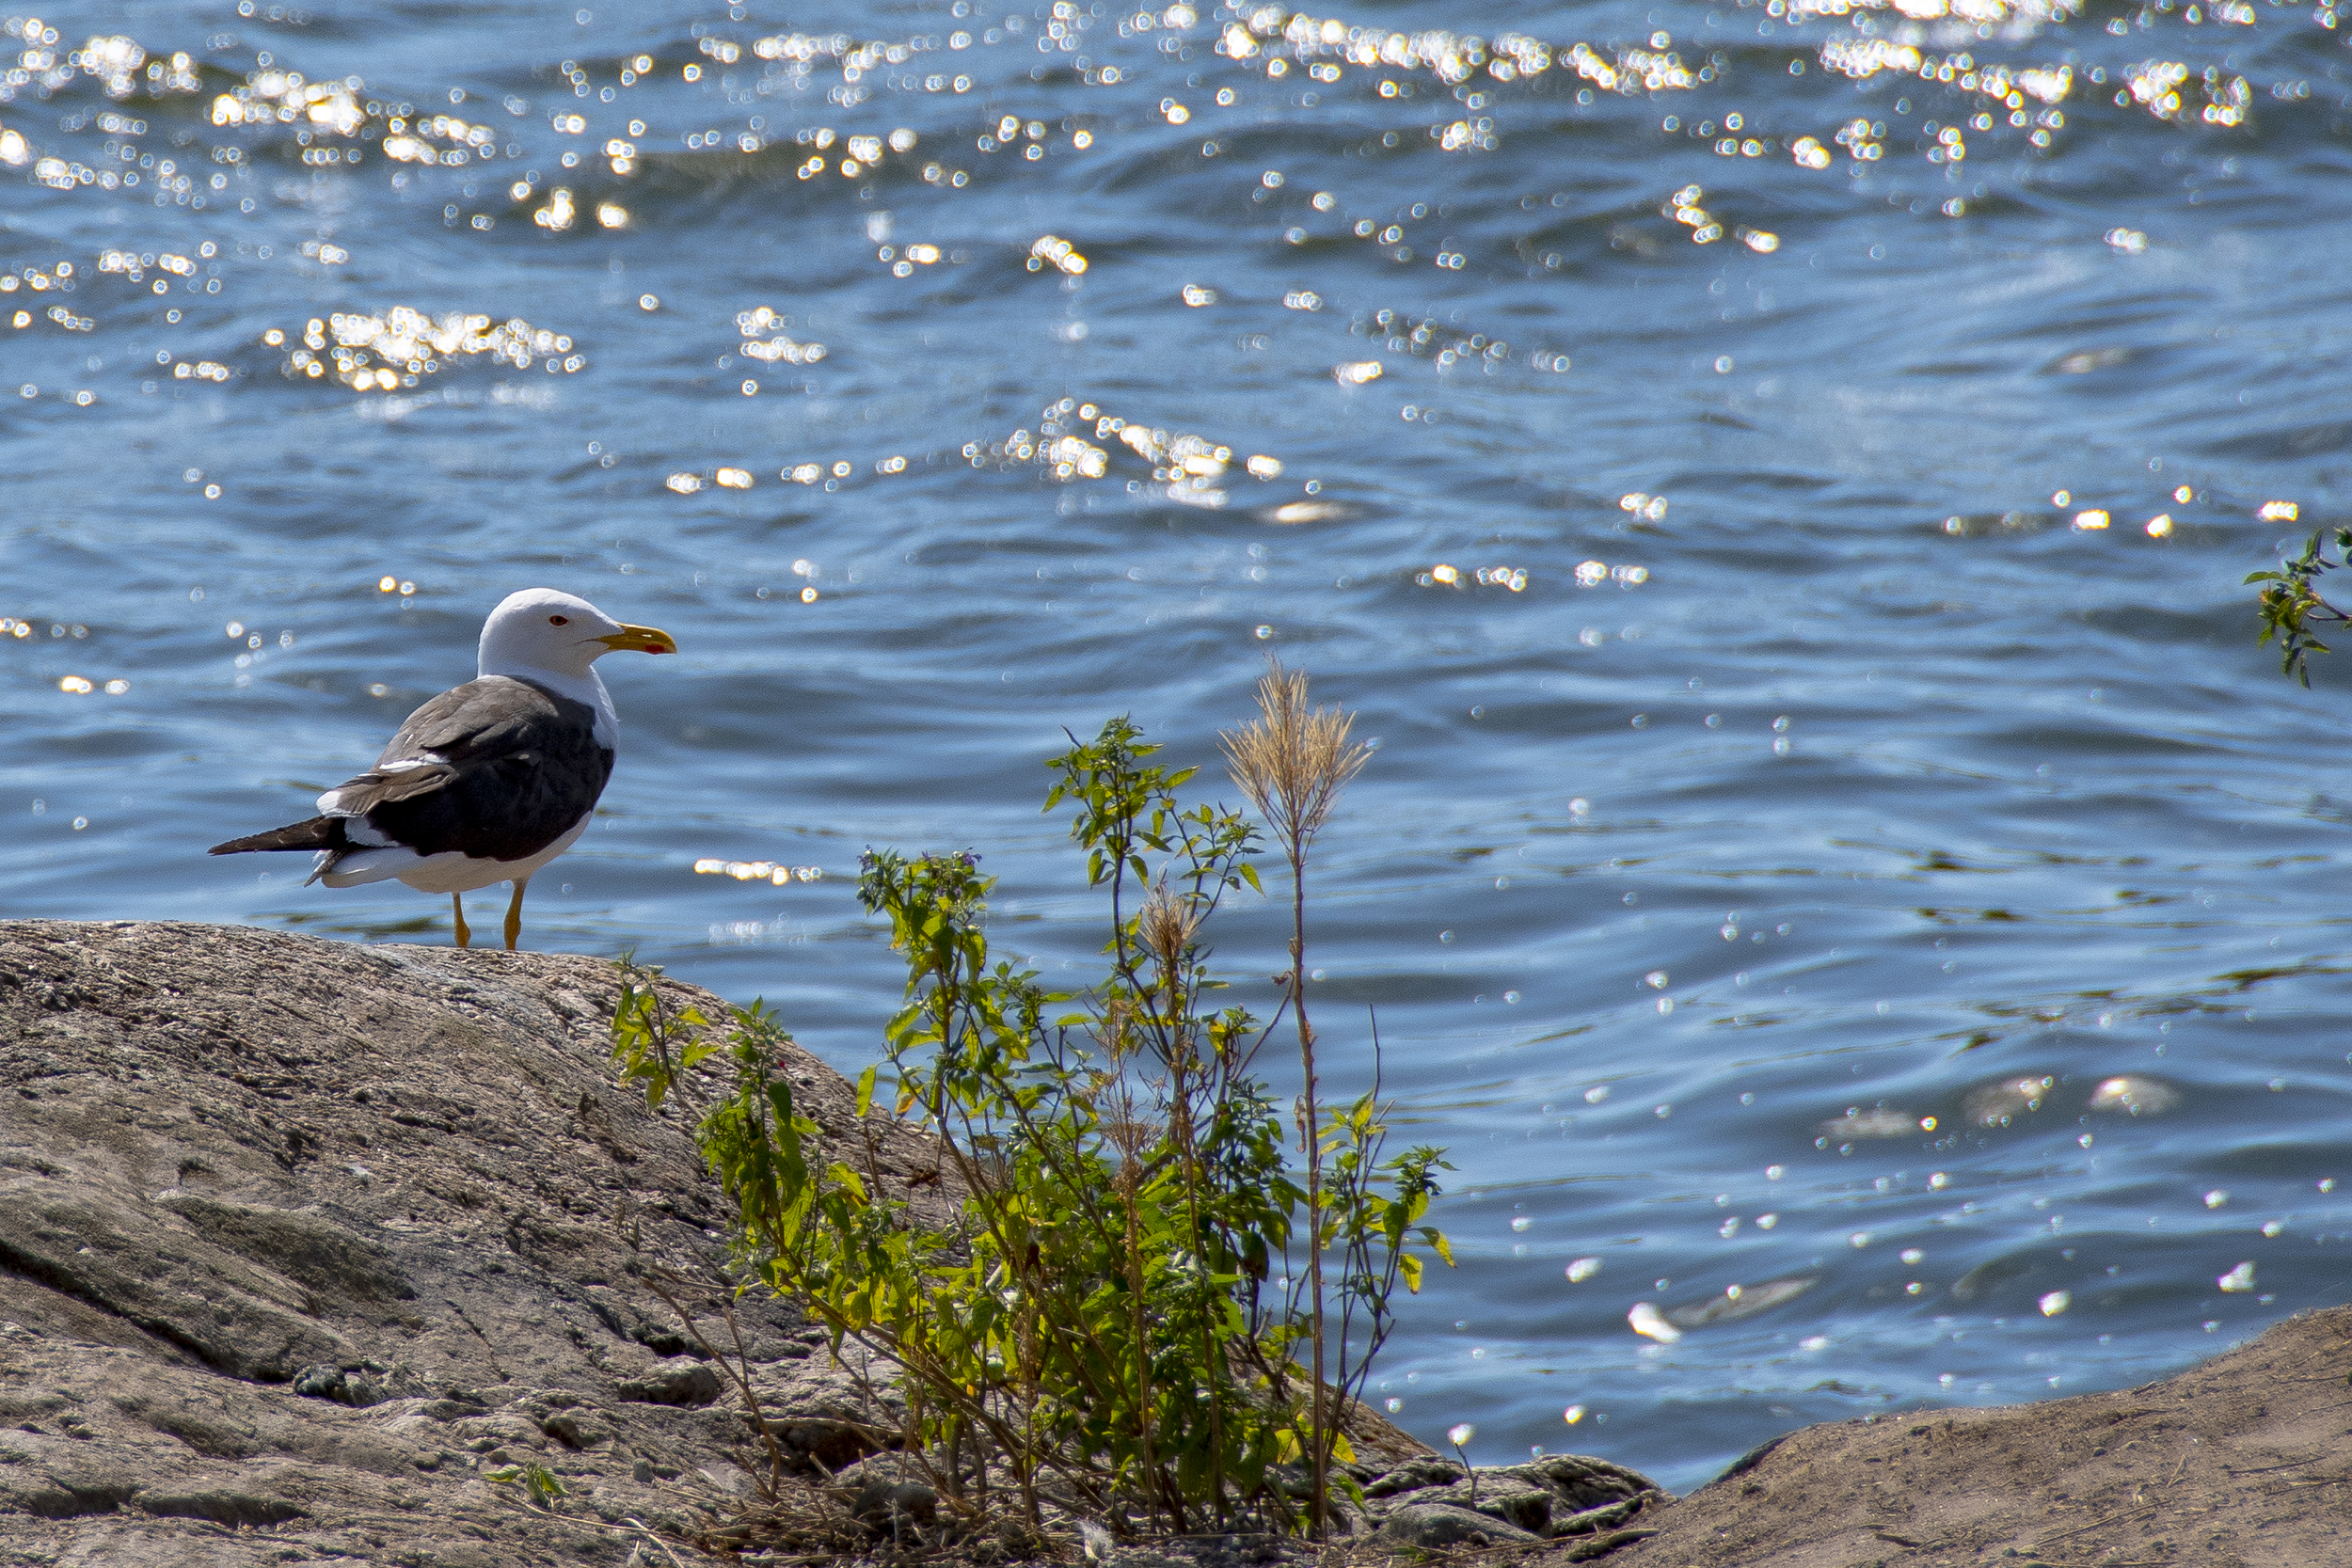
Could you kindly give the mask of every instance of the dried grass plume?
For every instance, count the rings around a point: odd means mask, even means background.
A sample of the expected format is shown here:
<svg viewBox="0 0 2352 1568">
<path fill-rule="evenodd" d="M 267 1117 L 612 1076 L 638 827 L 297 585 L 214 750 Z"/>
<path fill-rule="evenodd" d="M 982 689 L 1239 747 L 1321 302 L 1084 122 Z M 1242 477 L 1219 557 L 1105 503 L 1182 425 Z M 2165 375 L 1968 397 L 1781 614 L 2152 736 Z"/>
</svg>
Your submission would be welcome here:
<svg viewBox="0 0 2352 1568">
<path fill-rule="evenodd" d="M 1164 875 L 1152 887 L 1140 914 L 1138 926 L 1141 941 L 1166 973 L 1174 971 L 1194 941 L 1200 920 L 1200 911 L 1189 905 L 1171 889 Z"/>
<path fill-rule="evenodd" d="M 1370 759 L 1370 748 L 1348 741 L 1354 715 L 1338 709 L 1308 708 L 1308 677 L 1305 672 L 1286 669 L 1276 659 L 1257 685 L 1260 717 L 1220 735 L 1232 775 L 1295 859 L 1301 854 L 1324 824 L 1341 790 Z"/>
</svg>

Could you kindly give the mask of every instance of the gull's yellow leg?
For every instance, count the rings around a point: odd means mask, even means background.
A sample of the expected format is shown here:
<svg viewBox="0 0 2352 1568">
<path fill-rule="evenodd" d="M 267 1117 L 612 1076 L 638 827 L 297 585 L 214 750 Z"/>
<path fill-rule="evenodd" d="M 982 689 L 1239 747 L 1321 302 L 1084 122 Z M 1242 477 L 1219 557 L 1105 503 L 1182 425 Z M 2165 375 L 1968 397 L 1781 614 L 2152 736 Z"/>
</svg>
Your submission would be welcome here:
<svg viewBox="0 0 2352 1568">
<path fill-rule="evenodd" d="M 504 927 L 505 947 L 508 952 L 515 952 L 520 928 L 520 917 L 524 895 L 529 878 L 514 879 L 512 899 L 506 916 Z"/>
<path fill-rule="evenodd" d="M 470 932 L 463 912 L 461 894 L 452 893 L 456 944 L 460 949 L 469 947 Z"/>
</svg>

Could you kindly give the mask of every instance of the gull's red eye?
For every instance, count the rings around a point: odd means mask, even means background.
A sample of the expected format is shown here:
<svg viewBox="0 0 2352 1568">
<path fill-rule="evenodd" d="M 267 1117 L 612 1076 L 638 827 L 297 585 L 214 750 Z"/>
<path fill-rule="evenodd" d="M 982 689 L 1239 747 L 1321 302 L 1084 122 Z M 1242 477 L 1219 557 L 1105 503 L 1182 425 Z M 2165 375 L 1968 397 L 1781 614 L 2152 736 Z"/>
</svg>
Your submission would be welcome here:
<svg viewBox="0 0 2352 1568">
<path fill-rule="evenodd" d="M 554 615 L 549 617 L 549 624 L 558 626 L 568 625 L 568 618 L 563 615 Z"/>
</svg>

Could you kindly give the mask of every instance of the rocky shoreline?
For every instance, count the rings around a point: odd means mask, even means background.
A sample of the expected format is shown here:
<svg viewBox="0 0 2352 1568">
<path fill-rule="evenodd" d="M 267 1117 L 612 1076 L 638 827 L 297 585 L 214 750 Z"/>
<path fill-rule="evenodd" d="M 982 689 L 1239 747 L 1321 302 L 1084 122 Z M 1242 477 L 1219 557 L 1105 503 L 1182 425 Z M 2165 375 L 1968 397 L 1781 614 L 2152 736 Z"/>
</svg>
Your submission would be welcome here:
<svg viewBox="0 0 2352 1568">
<path fill-rule="evenodd" d="M 740 1425 L 718 1409 L 691 1339 L 632 1283 L 625 1221 L 644 1255 L 715 1269 L 717 1212 L 682 1134 L 612 1085 L 604 1066 L 612 970 L 589 959 L 344 945 L 232 927 L 26 922 L 0 926 L 0 1561 L 238 1564 L 318 1559 L 461 1564 L 626 1560 L 633 1517 L 654 1530 L 689 1526 L 696 1500 L 724 1501 Z M 579 1525 L 521 1514 L 480 1472 L 520 1460 L 550 1462 L 583 1502 Z M 767 1304 L 746 1303 L 757 1365 L 784 1387 L 815 1359 L 804 1326 Z M 834 1388 L 805 1402 L 821 1417 Z"/>
<path fill-rule="evenodd" d="M 213 1568 L 308 1561 L 469 1567 L 686 1562 L 747 1500 L 746 1447 L 772 1438 L 791 1465 L 833 1485 L 846 1517 L 875 1486 L 892 1509 L 921 1502 L 870 1449 L 891 1415 L 787 1306 L 749 1295 L 724 1324 L 719 1202 L 677 1118 L 614 1086 L 608 1055 L 614 967 L 582 957 L 347 944 L 236 927 L 0 922 L 0 1565 L 149 1564 Z M 2344 1455 L 2352 1312 L 2284 1323 L 2254 1346 L 2151 1389 L 2001 1411 L 1946 1411 L 1799 1432 L 1680 1503 L 1608 1461 L 1562 1455 L 1466 1475 L 1375 1417 L 1353 1423 L 1366 1505 L 1334 1552 L 1683 1565 L 1956 1563 L 2015 1550 L 2030 1561 L 2338 1563 L 2352 1560 Z M 1103 1548 L 1128 1568 L 1300 1557 L 1297 1547 L 1202 1539 Z M 919 1201 L 939 1201 L 938 1147 L 908 1127 L 884 1126 L 881 1169 Z M 787 1069 L 828 1139 L 850 1134 L 854 1096 L 837 1074 L 801 1053 Z M 529 1466 L 563 1489 L 544 1507 L 515 1479 Z M 673 1001 L 717 1014 L 717 998 L 664 981 Z M 2227 1509 L 2223 1538 L 2175 1522 Z M 759 1399 L 765 1436 L 742 1414 L 739 1375 Z"/>
<path fill-rule="evenodd" d="M 2340 1568 L 2352 1561 L 2352 1307 L 2306 1313 L 2205 1364 L 2138 1388 L 1995 1409 L 1930 1409 L 1806 1428 L 1767 1445 L 1674 1506 L 1646 1516 L 1657 1534 L 1612 1560 L 1612 1568 L 1937 1568 L 1993 1562 L 2003 1568 Z"/>
</svg>

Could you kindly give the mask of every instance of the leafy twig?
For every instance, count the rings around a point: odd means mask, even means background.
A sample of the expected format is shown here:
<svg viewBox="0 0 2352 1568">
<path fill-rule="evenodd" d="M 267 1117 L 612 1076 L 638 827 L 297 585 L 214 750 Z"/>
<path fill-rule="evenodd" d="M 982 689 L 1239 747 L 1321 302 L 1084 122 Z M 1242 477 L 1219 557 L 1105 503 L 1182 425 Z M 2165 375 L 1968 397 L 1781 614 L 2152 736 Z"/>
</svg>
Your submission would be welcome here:
<svg viewBox="0 0 2352 1568">
<path fill-rule="evenodd" d="M 2310 628 L 2312 624 L 2342 624 L 2352 618 L 2321 595 L 2316 585 L 2324 575 L 2352 562 L 2352 529 L 2340 528 L 2314 531 L 2300 556 L 2282 561 L 2279 570 L 2251 572 L 2244 580 L 2249 584 L 2265 583 L 2259 599 L 2260 631 L 2258 646 L 2278 639 L 2282 657 L 2282 673 L 2296 677 L 2305 688 L 2310 687 L 2308 654 L 2331 651 Z M 2338 558 L 2329 560 L 2322 540 L 2332 542 Z"/>
</svg>

